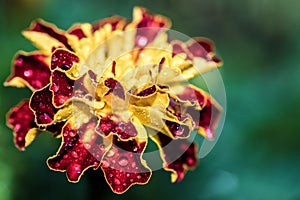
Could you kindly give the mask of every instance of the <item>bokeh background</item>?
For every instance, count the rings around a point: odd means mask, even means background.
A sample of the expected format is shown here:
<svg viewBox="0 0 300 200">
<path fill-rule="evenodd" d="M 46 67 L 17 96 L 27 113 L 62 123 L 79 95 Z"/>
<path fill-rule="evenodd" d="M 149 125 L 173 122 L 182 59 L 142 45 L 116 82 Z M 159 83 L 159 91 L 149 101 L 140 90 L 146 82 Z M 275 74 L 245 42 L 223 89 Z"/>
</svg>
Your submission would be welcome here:
<svg viewBox="0 0 300 200">
<path fill-rule="evenodd" d="M 114 195 L 103 180 L 101 171 L 96 172 L 89 170 L 77 185 L 68 183 L 64 173 L 53 172 L 47 168 L 45 160 L 59 148 L 59 141 L 53 139 L 47 134 L 42 135 L 24 152 L 19 152 L 14 146 L 11 131 L 5 124 L 5 113 L 23 98 L 30 96 L 29 89 L 6 88 L 0 85 L 0 200 L 32 199 L 30 200 L 74 199 L 223 199 L 300 199 L 300 83 L 300 1 L 296 0 L 128 0 L 69 0 L 0 0 L 0 83 L 3 83 L 10 72 L 10 63 L 15 53 L 20 49 L 27 51 L 34 50 L 33 46 L 21 36 L 21 31 L 27 27 L 33 19 L 41 18 L 54 23 L 62 29 L 66 29 L 76 22 L 91 22 L 115 14 L 131 18 L 132 8 L 136 5 L 145 6 L 153 12 L 169 16 L 173 22 L 173 29 L 191 36 L 205 36 L 210 38 L 216 43 L 218 54 L 226 62 L 221 70 L 227 93 L 227 118 L 221 137 L 213 151 L 203 159 L 196 170 L 187 173 L 186 177 L 180 184 L 171 184 L 169 174 L 163 170 L 155 171 L 149 183 L 144 186 L 134 186 L 122 196 Z"/>
</svg>

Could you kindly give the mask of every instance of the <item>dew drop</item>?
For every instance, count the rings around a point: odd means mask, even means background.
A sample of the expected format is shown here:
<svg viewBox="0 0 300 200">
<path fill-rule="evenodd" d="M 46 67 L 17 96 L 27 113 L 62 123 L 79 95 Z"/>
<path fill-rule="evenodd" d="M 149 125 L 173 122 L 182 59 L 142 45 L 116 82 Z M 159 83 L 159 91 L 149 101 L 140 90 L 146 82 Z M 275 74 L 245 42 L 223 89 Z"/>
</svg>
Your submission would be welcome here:
<svg viewBox="0 0 300 200">
<path fill-rule="evenodd" d="M 113 175 L 112 172 L 111 174 L 110 172 L 109 177 L 111 177 L 112 179 Z"/>
<path fill-rule="evenodd" d="M 136 163 L 134 162 L 132 162 L 131 165 L 132 168 L 135 168 L 136 167 Z"/>
<path fill-rule="evenodd" d="M 195 163 L 194 159 L 190 158 L 186 158 L 188 159 L 186 161 L 189 166 L 193 166 Z"/>
<path fill-rule="evenodd" d="M 21 129 L 21 125 L 20 124 L 16 124 L 14 128 L 14 131 L 17 132 Z"/>
<path fill-rule="evenodd" d="M 52 122 L 52 118 L 50 117 L 48 113 L 43 113 L 43 114 L 39 116 L 39 119 L 42 124 L 46 123 L 45 124 Z"/>
<path fill-rule="evenodd" d="M 126 187 L 127 185 L 127 183 L 123 183 L 123 186 Z"/>
<path fill-rule="evenodd" d="M 68 134 L 69 134 L 70 137 L 75 137 L 77 133 L 75 131 L 71 130 L 70 130 Z"/>
<path fill-rule="evenodd" d="M 85 143 L 84 146 L 87 150 L 91 149 L 91 145 L 87 143 Z"/>
<path fill-rule="evenodd" d="M 33 71 L 29 69 L 30 70 L 25 70 L 24 72 L 24 76 L 27 77 L 28 77 L 32 76 L 33 72 Z"/>
<path fill-rule="evenodd" d="M 66 65 L 61 65 L 60 68 L 66 71 L 67 70 L 68 70 L 72 67 L 70 65 L 64 64 Z"/>
<path fill-rule="evenodd" d="M 66 153 L 63 157 L 65 159 L 67 159 L 69 157 Z"/>
<path fill-rule="evenodd" d="M 103 144 L 100 145 L 100 150 L 103 151 L 105 150 L 105 145 Z"/>
<path fill-rule="evenodd" d="M 125 157 L 121 157 L 119 160 L 118 164 L 122 167 L 126 167 L 128 164 L 129 163 L 127 158 Z"/>
<path fill-rule="evenodd" d="M 109 150 L 107 154 L 107 157 L 113 157 L 115 153 L 113 150 Z"/>
<path fill-rule="evenodd" d="M 137 179 L 141 179 L 141 176 L 139 175 L 138 174 Z"/>
<path fill-rule="evenodd" d="M 58 92 L 59 88 L 59 86 L 57 84 L 53 83 L 51 87 L 51 90 L 54 92 Z"/>
<path fill-rule="evenodd" d="M 55 163 L 54 167 L 55 165 L 55 169 L 56 168 L 60 167 L 60 163 Z"/>
<path fill-rule="evenodd" d="M 54 62 L 58 61 L 58 59 L 54 54 L 52 57 L 52 61 Z"/>
<path fill-rule="evenodd" d="M 119 185 L 121 184 L 121 182 L 118 178 L 114 178 L 114 184 Z"/>
<path fill-rule="evenodd" d="M 18 58 L 15 62 L 15 65 L 19 66 L 23 64 L 23 59 L 22 58 Z"/>
<path fill-rule="evenodd" d="M 44 126 L 39 126 L 39 129 L 42 131 L 46 131 L 46 127 Z"/>
<path fill-rule="evenodd" d="M 72 157 L 77 158 L 78 158 L 78 153 L 76 151 L 72 151 L 71 154 Z"/>
<path fill-rule="evenodd" d="M 141 37 L 137 40 L 139 41 L 137 42 L 140 47 L 143 47 L 147 44 L 148 40 L 146 37 L 142 36 L 139 36 Z"/>
<path fill-rule="evenodd" d="M 130 177 L 130 174 L 128 173 L 126 173 L 126 177 Z"/>
<path fill-rule="evenodd" d="M 136 147 L 134 147 L 133 150 L 133 152 L 137 152 L 138 148 Z"/>
<path fill-rule="evenodd" d="M 17 136 L 17 141 L 21 142 L 23 139 L 20 135 L 18 138 Z"/>
<path fill-rule="evenodd" d="M 109 163 L 105 160 L 103 160 L 102 163 L 102 168 L 108 168 L 109 167 Z"/>
</svg>

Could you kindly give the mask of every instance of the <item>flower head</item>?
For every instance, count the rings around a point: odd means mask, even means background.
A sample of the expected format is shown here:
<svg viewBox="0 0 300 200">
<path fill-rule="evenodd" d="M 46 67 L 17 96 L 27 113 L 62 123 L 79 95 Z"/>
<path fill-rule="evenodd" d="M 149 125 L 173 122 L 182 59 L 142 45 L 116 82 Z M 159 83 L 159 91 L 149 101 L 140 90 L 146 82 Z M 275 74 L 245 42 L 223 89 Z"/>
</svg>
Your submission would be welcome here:
<svg viewBox="0 0 300 200">
<path fill-rule="evenodd" d="M 87 23 L 75 25 L 67 31 L 62 31 L 53 25 L 41 20 L 34 21 L 28 30 L 23 31 L 23 35 L 37 47 L 37 51 L 28 53 L 19 52 L 14 59 L 12 73 L 5 83 L 8 86 L 29 87 L 33 93 L 29 100 L 24 100 L 8 112 L 8 124 L 13 130 L 16 147 L 22 151 L 41 133 L 46 131 L 61 140 L 61 145 L 56 154 L 47 160 L 49 168 L 56 171 L 66 172 L 69 181 L 78 182 L 84 171 L 90 168 L 103 171 L 107 182 L 115 193 L 122 193 L 135 184 L 146 184 L 151 176 L 151 170 L 143 156 L 149 139 L 153 140 L 157 145 L 163 162 L 163 168 L 171 173 L 172 182 L 182 181 L 187 170 L 195 167 L 198 162 L 196 144 L 188 140 L 193 129 L 207 139 L 214 139 L 214 130 L 217 124 L 221 109 L 214 99 L 205 91 L 187 83 L 189 79 L 221 65 L 221 60 L 215 56 L 214 47 L 210 40 L 203 38 L 196 38 L 186 42 L 172 39 L 167 32 L 170 25 L 170 20 L 162 16 L 150 14 L 145 8 L 135 7 L 131 23 L 122 17 L 114 16 L 92 24 Z"/>
</svg>

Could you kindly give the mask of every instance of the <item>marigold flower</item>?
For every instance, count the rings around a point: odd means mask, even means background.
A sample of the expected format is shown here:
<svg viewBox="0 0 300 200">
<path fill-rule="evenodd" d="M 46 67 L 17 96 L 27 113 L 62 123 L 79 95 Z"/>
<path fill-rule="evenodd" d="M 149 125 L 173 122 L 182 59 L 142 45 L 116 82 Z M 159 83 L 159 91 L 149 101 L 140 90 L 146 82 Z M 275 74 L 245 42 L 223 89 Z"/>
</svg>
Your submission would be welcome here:
<svg viewBox="0 0 300 200">
<path fill-rule="evenodd" d="M 171 173 L 172 182 L 182 181 L 187 170 L 194 168 L 198 163 L 196 143 L 188 141 L 190 133 L 194 130 L 209 140 L 214 138 L 214 131 L 222 109 L 214 99 L 207 92 L 184 82 L 198 75 L 222 65 L 221 60 L 215 56 L 214 46 L 210 40 L 203 38 L 196 38 L 186 42 L 171 39 L 167 33 L 170 23 L 169 19 L 162 16 L 150 14 L 145 8 L 135 7 L 131 22 L 117 15 L 100 21 L 94 24 L 84 23 L 75 25 L 67 31 L 60 30 L 53 25 L 39 19 L 33 22 L 29 29 L 23 31 L 23 35 L 37 47 L 37 51 L 28 53 L 20 52 L 15 56 L 12 66 L 12 73 L 5 83 L 8 86 L 29 87 L 33 93 L 30 99 L 23 100 L 8 113 L 8 124 L 13 130 L 16 147 L 23 151 L 39 134 L 46 131 L 62 141 L 59 149 L 56 154 L 48 159 L 47 164 L 51 170 L 66 172 L 69 181 L 78 182 L 82 174 L 89 168 L 102 169 L 107 182 L 115 193 L 123 193 L 135 184 L 145 184 L 149 181 L 152 172 L 143 156 L 149 137 L 157 144 L 163 163 L 163 168 Z"/>
</svg>

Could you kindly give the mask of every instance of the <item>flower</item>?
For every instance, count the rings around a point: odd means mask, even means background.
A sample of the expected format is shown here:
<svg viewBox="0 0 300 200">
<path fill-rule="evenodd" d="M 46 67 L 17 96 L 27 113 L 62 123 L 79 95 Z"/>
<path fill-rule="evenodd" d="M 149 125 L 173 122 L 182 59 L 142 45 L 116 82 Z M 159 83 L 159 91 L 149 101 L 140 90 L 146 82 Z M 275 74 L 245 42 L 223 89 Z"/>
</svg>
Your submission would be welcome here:
<svg viewBox="0 0 300 200">
<path fill-rule="evenodd" d="M 221 60 L 215 56 L 214 47 L 210 40 L 203 38 L 196 38 L 186 42 L 172 39 L 167 33 L 170 23 L 169 19 L 162 16 L 150 14 L 145 8 L 135 7 L 132 20 L 131 22 L 117 15 L 100 21 L 94 24 L 84 23 L 75 25 L 67 31 L 62 31 L 53 25 L 41 20 L 34 21 L 28 30 L 23 31 L 23 35 L 37 47 L 37 51 L 28 53 L 20 52 L 14 57 L 12 73 L 5 83 L 6 86 L 27 87 L 33 91 L 32 96 L 10 110 L 7 121 L 14 133 L 14 139 L 17 149 L 24 150 L 40 134 L 46 131 L 61 140 L 61 145 L 56 154 L 48 159 L 47 164 L 51 170 L 66 172 L 69 181 L 78 182 L 82 174 L 89 168 L 102 169 L 106 180 L 113 192 L 122 194 L 135 184 L 145 184 L 149 181 L 152 171 L 143 157 L 149 138 L 157 144 L 163 163 L 163 168 L 171 173 L 172 182 L 182 181 L 187 170 L 194 168 L 198 163 L 196 143 L 189 141 L 190 133 L 194 130 L 209 140 L 214 138 L 214 131 L 222 109 L 209 93 L 185 82 L 190 79 L 209 70 L 221 66 Z"/>
</svg>

